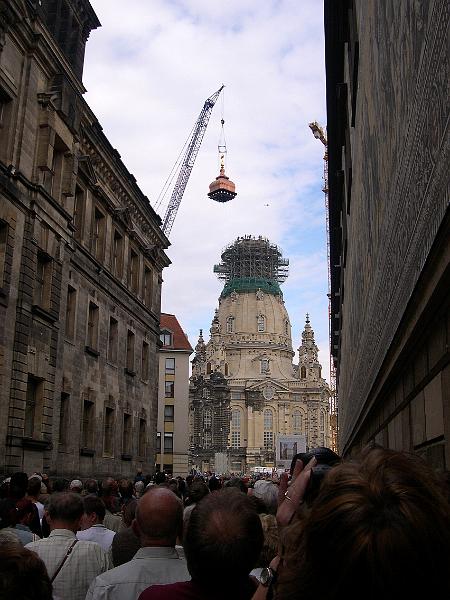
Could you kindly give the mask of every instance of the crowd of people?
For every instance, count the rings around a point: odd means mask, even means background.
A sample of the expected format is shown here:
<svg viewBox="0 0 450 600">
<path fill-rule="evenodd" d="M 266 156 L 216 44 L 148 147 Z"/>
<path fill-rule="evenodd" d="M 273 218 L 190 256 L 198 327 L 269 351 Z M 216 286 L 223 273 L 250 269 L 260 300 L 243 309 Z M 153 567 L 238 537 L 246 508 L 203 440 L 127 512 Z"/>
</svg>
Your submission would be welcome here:
<svg viewBox="0 0 450 600">
<path fill-rule="evenodd" d="M 210 474 L 171 479 L 160 473 L 151 478 L 138 473 L 134 481 L 126 479 L 51 480 L 44 474 L 15 473 L 0 485 L 0 600 L 204 600 L 208 599 L 259 600 L 274 598 L 282 600 L 395 599 L 450 598 L 450 512 L 449 491 L 445 481 L 417 456 L 376 447 L 344 461 L 326 449 L 318 449 L 307 455 L 297 455 L 290 471 L 279 478 L 268 476 L 220 478 Z"/>
</svg>

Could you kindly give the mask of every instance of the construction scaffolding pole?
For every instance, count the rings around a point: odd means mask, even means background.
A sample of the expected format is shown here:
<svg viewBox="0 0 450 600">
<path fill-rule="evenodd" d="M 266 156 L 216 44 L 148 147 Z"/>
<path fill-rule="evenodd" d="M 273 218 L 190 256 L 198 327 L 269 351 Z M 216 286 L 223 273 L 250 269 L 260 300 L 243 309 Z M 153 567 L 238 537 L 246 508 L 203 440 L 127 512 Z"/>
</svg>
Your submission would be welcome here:
<svg viewBox="0 0 450 600">
<path fill-rule="evenodd" d="M 315 120 L 309 126 L 315 138 L 320 140 L 325 147 L 323 159 L 323 175 L 324 185 L 322 189 L 324 193 L 325 201 L 326 229 L 327 259 L 328 281 L 328 312 L 329 346 L 330 394 L 330 418 L 331 440 L 331 447 L 336 453 L 338 450 L 338 435 L 339 431 L 338 422 L 338 401 L 336 385 L 336 370 L 334 364 L 332 352 L 331 325 L 331 280 L 330 247 L 329 217 L 328 174 L 328 143 L 325 131 Z"/>
</svg>

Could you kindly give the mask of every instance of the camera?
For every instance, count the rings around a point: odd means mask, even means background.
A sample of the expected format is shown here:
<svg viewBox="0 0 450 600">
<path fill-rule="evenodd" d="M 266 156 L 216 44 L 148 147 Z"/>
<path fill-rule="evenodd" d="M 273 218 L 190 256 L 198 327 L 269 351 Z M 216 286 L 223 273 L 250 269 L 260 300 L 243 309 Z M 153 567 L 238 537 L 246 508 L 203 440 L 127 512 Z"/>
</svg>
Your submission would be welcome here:
<svg viewBox="0 0 450 600">
<path fill-rule="evenodd" d="M 290 472 L 291 478 L 297 461 L 298 460 L 302 461 L 304 468 L 314 456 L 317 462 L 317 463 L 312 470 L 312 474 L 309 481 L 308 486 L 305 493 L 304 500 L 307 504 L 311 504 L 318 495 L 320 487 L 325 476 L 333 467 L 339 463 L 341 459 L 335 452 L 328 448 L 324 447 L 312 448 L 309 452 L 303 453 L 299 453 L 294 456 L 291 463 Z"/>
</svg>

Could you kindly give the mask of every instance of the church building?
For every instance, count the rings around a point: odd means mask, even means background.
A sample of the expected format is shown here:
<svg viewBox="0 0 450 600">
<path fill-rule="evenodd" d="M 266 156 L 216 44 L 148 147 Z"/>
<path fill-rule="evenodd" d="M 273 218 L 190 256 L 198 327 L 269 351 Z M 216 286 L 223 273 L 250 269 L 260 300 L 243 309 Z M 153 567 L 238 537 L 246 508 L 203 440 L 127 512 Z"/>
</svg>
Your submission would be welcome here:
<svg viewBox="0 0 450 600">
<path fill-rule="evenodd" d="M 288 276 L 288 260 L 283 258 L 280 249 L 265 238 L 246 236 L 238 239 L 223 251 L 221 263 L 213 269 L 225 283 L 211 325 L 209 342 L 205 343 L 201 332 L 195 349 L 190 390 L 190 459 L 192 467 L 219 472 L 225 461 L 228 471 L 244 472 L 256 467 L 276 467 L 275 445 L 278 435 L 305 435 L 307 447 L 328 446 L 330 441 L 329 400 L 330 392 L 328 384 L 322 377 L 313 330 L 307 314 L 299 350 L 299 364 L 293 364 L 294 354 L 291 333 L 291 323 L 284 302 L 280 285 Z"/>
</svg>

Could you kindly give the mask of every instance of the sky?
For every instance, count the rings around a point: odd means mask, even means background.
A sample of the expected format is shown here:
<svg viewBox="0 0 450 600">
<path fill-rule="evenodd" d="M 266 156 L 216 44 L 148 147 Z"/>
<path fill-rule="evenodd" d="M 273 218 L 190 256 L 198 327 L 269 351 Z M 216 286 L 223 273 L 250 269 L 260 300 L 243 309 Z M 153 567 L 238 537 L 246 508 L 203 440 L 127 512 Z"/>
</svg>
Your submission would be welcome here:
<svg viewBox="0 0 450 600">
<path fill-rule="evenodd" d="M 278 245 L 290 263 L 290 274 L 282 288 L 291 323 L 294 351 L 299 347 L 306 313 L 310 314 L 325 378 L 329 381 L 327 262 L 323 184 L 323 146 L 312 134 L 307 124 L 313 120 L 326 124 L 323 11 L 321 0 L 127 0 L 90 0 L 103 27 L 91 32 L 87 43 L 83 79 L 87 92 L 85 96 L 109 139 L 153 206 L 205 102 L 222 84 L 226 86 L 215 106 L 173 227 L 167 253 L 173 264 L 163 272 L 162 312 L 175 314 L 194 347 L 201 327 L 206 340 L 222 286 L 213 273 L 213 265 L 219 262 L 222 250 L 240 235 L 261 235 Z M 236 185 L 237 197 L 224 205 L 208 199 L 209 185 L 219 173 L 218 145 L 221 133 L 221 117 L 225 120 L 224 129 L 227 147 L 226 173 Z M 157 210 L 163 219 L 166 205 Z"/>
</svg>

